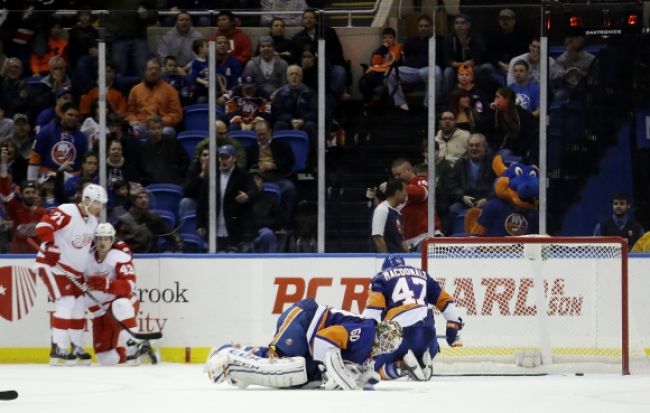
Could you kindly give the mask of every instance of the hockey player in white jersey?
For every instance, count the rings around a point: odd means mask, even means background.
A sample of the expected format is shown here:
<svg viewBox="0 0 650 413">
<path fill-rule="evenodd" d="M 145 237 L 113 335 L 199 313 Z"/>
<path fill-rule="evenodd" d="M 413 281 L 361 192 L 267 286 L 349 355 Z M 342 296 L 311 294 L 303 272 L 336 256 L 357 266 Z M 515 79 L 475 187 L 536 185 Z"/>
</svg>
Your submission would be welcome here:
<svg viewBox="0 0 650 413">
<path fill-rule="evenodd" d="M 79 359 L 80 364 L 90 364 L 91 358 L 84 350 L 82 339 L 84 324 L 85 302 L 82 291 L 74 285 L 70 278 L 82 282 L 95 229 L 98 223 L 98 217 L 104 204 L 108 201 L 106 191 L 100 185 L 90 184 L 83 189 L 81 201 L 76 204 L 72 203 L 62 204 L 41 219 L 36 228 L 36 234 L 41 242 L 34 266 L 34 270 L 44 282 L 51 298 L 55 303 L 55 311 L 51 318 L 52 344 L 50 359 L 50 365 L 75 365 Z"/>
<path fill-rule="evenodd" d="M 102 223 L 97 226 L 94 237 L 95 247 L 91 253 L 84 274 L 85 283 L 92 290 L 92 294 L 102 305 L 88 299 L 88 311 L 93 315 L 93 345 L 96 357 L 101 365 L 113 365 L 123 363 L 128 361 L 132 364 L 136 364 L 140 356 L 145 355 L 155 364 L 157 360 L 148 342 L 135 343 L 114 319 L 106 312 L 108 311 L 127 328 L 136 329 L 137 323 L 135 318 L 138 311 L 139 301 L 132 295 L 136 282 L 136 275 L 131 255 L 123 250 L 123 246 L 115 242 L 115 230 L 110 223 Z"/>
</svg>

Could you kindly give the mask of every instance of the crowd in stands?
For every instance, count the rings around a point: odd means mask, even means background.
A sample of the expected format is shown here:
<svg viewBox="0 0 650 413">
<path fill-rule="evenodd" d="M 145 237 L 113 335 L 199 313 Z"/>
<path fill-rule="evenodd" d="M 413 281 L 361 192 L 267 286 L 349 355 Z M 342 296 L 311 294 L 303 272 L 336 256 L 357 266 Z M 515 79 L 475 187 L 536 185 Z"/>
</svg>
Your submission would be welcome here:
<svg viewBox="0 0 650 413">
<path fill-rule="evenodd" d="M 515 11 L 502 8 L 493 30 L 475 31 L 472 27 L 473 16 L 460 14 L 453 18 L 451 32 L 437 39 L 436 68 L 429 68 L 428 51 L 432 22 L 430 16 L 424 14 L 418 19 L 417 34 L 407 39 L 403 45 L 397 42 L 394 30 L 388 27 L 382 31 L 382 43 L 372 54 L 370 64 L 359 83 L 366 109 L 372 106 L 376 87 L 383 84 L 394 107 L 399 111 L 410 111 L 402 86 L 428 84 L 429 70 L 434 70 L 435 94 L 439 125 L 435 137 L 436 189 L 435 193 L 436 217 L 442 220 L 434 225 L 437 235 L 464 236 L 463 218 L 468 208 L 483 208 L 490 197 L 494 197 L 493 186 L 496 177 L 492 169 L 492 160 L 497 153 L 508 162 L 518 161 L 535 164 L 539 162 L 538 147 L 540 100 L 539 76 L 540 40 L 517 24 Z M 377 206 L 373 213 L 371 239 L 376 252 L 418 251 L 420 240 L 427 234 L 426 195 L 422 197 L 422 188 L 428 188 L 427 167 L 427 141 L 423 145 L 423 162 L 415 166 L 399 157 L 391 165 L 391 177 L 376 188 L 370 189 L 366 194 Z M 565 51 L 555 58 L 549 58 L 550 99 L 555 104 L 566 104 L 590 72 L 595 56 L 585 50 L 585 36 L 583 28 L 575 27 L 568 30 L 564 42 Z M 607 225 L 609 235 L 623 233 L 619 226 Z M 419 220 L 420 228 L 413 232 L 413 219 Z M 403 193 L 407 195 L 405 204 L 396 203 Z M 427 107 L 428 92 L 421 106 Z"/>
<path fill-rule="evenodd" d="M 137 252 L 186 251 L 177 229 L 189 222 L 203 239 L 193 247 L 200 252 L 207 246 L 209 140 L 207 122 L 201 131 L 203 140 L 190 147 L 182 146 L 179 134 L 187 129 L 183 121 L 187 107 L 208 102 L 209 81 L 216 80 L 218 111 L 216 129 L 218 150 L 217 190 L 217 238 L 219 250 L 270 252 L 277 251 L 276 233 L 290 228 L 298 196 L 294 172 L 315 166 L 311 163 L 298 165 L 291 145 L 272 138 L 277 130 L 305 131 L 306 151 L 315 149 L 317 111 L 315 94 L 317 62 L 303 58 L 303 51 L 315 53 L 316 13 L 303 1 L 264 1 L 258 6 L 267 11 L 262 22 L 270 31 L 255 46 L 241 26 L 242 20 L 226 10 L 210 19 L 193 16 L 186 11 L 211 7 L 200 2 L 170 2 L 169 9 L 179 11 L 172 17 L 159 15 L 154 2 L 123 2 L 124 10 L 114 10 L 99 21 L 89 8 L 82 8 L 72 21 L 61 15 L 26 5 L 19 25 L 4 24 L 1 39 L 4 44 L 0 77 L 0 138 L 7 157 L 2 157 L 6 172 L 2 177 L 3 233 L 13 234 L 9 252 L 29 252 L 27 244 L 16 241 L 17 228 L 36 222 L 45 210 L 75 199 L 86 183 L 98 182 L 99 127 L 98 46 L 101 30 L 108 47 L 106 68 L 107 172 L 110 197 L 108 219 Z M 336 49 L 332 53 L 338 96 L 327 102 L 332 108 L 345 90 L 346 75 L 341 47 L 335 31 L 327 27 L 328 38 Z M 153 188 L 157 185 L 168 185 L 182 193 L 175 211 L 160 210 Z M 157 50 L 148 50 L 147 27 L 160 24 L 173 24 L 157 41 Z M 212 39 L 216 46 L 216 73 L 210 74 L 208 66 L 208 42 Z M 303 25 L 305 29 L 292 39 L 284 37 L 285 25 Z M 229 137 L 235 131 L 249 131 L 256 144 Z M 193 25 L 210 26 L 213 21 L 217 29 L 205 38 Z M 17 199 L 29 211 L 16 220 L 14 212 Z M 308 71 L 310 86 L 303 83 L 304 71 Z"/>
<path fill-rule="evenodd" d="M 124 1 L 125 11 L 108 13 L 99 23 L 88 8 L 79 11 L 73 21 L 25 6 L 11 23 L 3 25 L 0 82 L 0 146 L 3 150 L 0 190 L 7 219 L 13 220 L 11 252 L 26 252 L 19 228 L 33 224 L 44 210 L 75 199 L 85 184 L 98 181 L 99 125 L 98 44 L 100 28 L 109 48 L 106 68 L 107 170 L 110 196 L 108 218 L 135 252 L 188 250 L 177 230 L 191 221 L 199 238 L 195 250 L 203 251 L 209 236 L 215 237 L 220 251 L 277 252 L 278 235 L 291 226 L 299 195 L 295 182 L 296 170 L 314 171 L 317 145 L 317 33 L 322 32 L 326 40 L 326 118 L 328 133 L 336 127 L 335 112 L 350 89 L 350 68 L 335 29 L 319 26 L 314 2 L 302 0 L 263 0 L 255 7 L 267 11 L 260 22 L 270 29 L 255 45 L 242 27 L 251 22 L 248 16 L 241 19 L 226 9 L 212 18 L 185 12 L 212 8 L 209 1 L 170 1 L 167 9 L 179 11 L 173 16 L 157 14 L 155 1 Z M 443 109 L 435 140 L 441 173 L 436 184 L 441 220 L 436 226 L 439 232 L 451 235 L 455 215 L 472 206 L 481 206 L 488 196 L 492 178 L 489 159 L 495 154 L 536 162 L 537 117 L 539 113 L 539 41 L 517 25 L 514 11 L 503 9 L 494 32 L 485 36 L 472 30 L 472 17 L 461 13 L 453 19 L 453 30 L 439 42 L 437 65 L 431 69 L 427 58 L 432 19 L 424 14 L 418 20 L 417 35 L 400 44 L 395 30 L 387 27 L 359 85 L 365 108 L 372 106 L 376 88 L 382 85 L 397 111 L 410 111 L 402 85 L 427 85 L 429 70 L 435 70 L 437 104 Z M 393 178 L 384 186 L 389 203 L 381 207 L 383 222 L 396 222 L 392 212 L 402 200 L 405 230 L 402 241 L 378 240 L 388 224 L 373 224 L 373 241 L 379 252 L 391 244 L 400 250 L 416 248 L 426 232 L 426 168 L 400 158 L 391 167 Z M 555 99 L 565 99 L 586 75 L 595 57 L 584 51 L 584 33 L 567 34 L 566 52 L 550 63 Z M 207 123 L 202 138 L 190 151 L 181 143 L 186 109 L 208 102 L 209 82 L 215 80 L 217 88 L 217 171 L 210 171 Z M 170 217 L 159 209 L 151 187 L 170 184 L 180 188 L 178 207 Z M 303 131 L 308 141 L 307 161 L 297 169 L 300 155 L 287 142 L 274 138 L 276 132 Z M 211 172 L 217 173 L 217 234 L 208 234 L 208 179 Z M 157 51 L 148 50 L 147 27 L 158 24 L 172 26 L 157 41 Z M 216 47 L 216 74 L 208 70 L 208 44 L 213 39 Z M 193 27 L 214 25 L 217 29 L 206 38 Z M 283 35 L 286 26 L 303 26 L 290 40 Z M 245 9 L 240 2 L 231 1 L 227 9 Z M 242 140 L 240 132 L 251 132 L 254 142 Z M 14 215 L 18 199 L 24 214 Z"/>
</svg>

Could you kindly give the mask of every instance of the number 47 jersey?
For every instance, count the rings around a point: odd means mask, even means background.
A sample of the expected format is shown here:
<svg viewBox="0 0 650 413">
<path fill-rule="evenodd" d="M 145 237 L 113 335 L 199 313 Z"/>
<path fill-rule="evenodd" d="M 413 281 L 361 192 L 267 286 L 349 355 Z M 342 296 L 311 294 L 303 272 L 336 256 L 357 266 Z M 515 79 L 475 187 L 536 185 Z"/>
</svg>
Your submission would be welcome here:
<svg viewBox="0 0 650 413">
<path fill-rule="evenodd" d="M 441 288 L 440 284 L 425 271 L 408 265 L 401 265 L 381 271 L 372 278 L 365 309 L 361 315 L 365 318 L 372 318 L 378 322 L 383 319 L 396 321 L 403 327 L 408 327 L 426 318 L 429 305 L 434 306 L 440 311 L 447 320 L 458 318 L 452 296 Z"/>
</svg>

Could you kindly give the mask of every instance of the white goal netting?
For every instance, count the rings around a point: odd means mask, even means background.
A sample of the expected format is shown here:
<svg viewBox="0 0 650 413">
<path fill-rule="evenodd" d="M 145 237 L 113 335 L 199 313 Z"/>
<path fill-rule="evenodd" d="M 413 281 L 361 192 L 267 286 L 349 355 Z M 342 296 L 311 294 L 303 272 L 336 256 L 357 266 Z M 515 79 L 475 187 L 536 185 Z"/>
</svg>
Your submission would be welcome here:
<svg viewBox="0 0 650 413">
<path fill-rule="evenodd" d="M 504 238 L 430 238 L 423 245 L 422 265 L 455 299 L 466 326 L 460 334 L 465 347 L 452 349 L 442 344 L 442 352 L 436 359 L 437 373 L 494 374 L 528 374 L 594 372 L 648 372 L 647 346 L 637 331 L 636 320 L 629 315 L 627 248 L 619 238 L 594 238 L 508 237 Z M 437 317 L 436 326 L 444 326 L 443 320 Z"/>
</svg>

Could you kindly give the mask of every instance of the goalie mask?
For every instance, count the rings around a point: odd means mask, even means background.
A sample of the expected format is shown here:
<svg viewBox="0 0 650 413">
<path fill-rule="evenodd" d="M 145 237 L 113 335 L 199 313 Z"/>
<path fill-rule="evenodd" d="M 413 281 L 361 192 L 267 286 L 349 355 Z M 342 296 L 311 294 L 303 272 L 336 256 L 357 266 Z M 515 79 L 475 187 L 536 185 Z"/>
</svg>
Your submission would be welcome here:
<svg viewBox="0 0 650 413">
<path fill-rule="evenodd" d="M 376 328 L 376 332 L 375 341 L 373 345 L 371 354 L 373 357 L 385 353 L 390 353 L 398 349 L 402 342 L 403 336 L 403 331 L 401 326 L 396 321 L 390 320 L 384 320 L 379 323 Z"/>
</svg>

